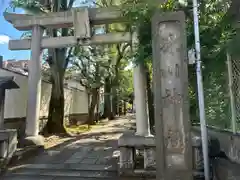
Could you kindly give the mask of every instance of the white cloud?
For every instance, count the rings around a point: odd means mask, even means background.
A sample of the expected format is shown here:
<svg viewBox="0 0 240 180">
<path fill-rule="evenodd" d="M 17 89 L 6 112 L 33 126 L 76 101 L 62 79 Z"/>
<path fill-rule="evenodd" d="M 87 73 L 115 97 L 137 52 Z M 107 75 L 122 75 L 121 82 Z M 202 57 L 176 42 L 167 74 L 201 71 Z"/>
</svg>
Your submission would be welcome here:
<svg viewBox="0 0 240 180">
<path fill-rule="evenodd" d="M 5 35 L 0 35 L 0 44 L 7 44 L 9 42 L 10 38 L 9 36 Z"/>
</svg>

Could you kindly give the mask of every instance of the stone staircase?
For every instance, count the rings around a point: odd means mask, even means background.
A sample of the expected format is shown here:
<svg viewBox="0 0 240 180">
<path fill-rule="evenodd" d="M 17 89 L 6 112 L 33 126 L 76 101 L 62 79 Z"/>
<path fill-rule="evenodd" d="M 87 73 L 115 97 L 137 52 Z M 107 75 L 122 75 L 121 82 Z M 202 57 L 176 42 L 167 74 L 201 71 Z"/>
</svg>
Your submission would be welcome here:
<svg viewBox="0 0 240 180">
<path fill-rule="evenodd" d="M 118 164 L 119 150 L 117 141 L 121 134 L 127 130 L 131 125 L 131 121 L 127 119 L 122 119 L 120 120 L 110 121 L 100 128 L 81 136 L 73 138 L 73 139 L 45 151 L 28 160 L 22 161 L 20 164 L 10 168 L 8 170 L 4 175 L 0 177 L 0 180 L 104 180 L 139 180 L 145 178 L 133 177 L 119 177 L 118 172 Z"/>
<path fill-rule="evenodd" d="M 36 180 L 34 179 L 43 180 L 99 180 L 104 179 L 108 180 L 113 179 L 117 179 L 118 177 L 117 170 L 112 167 L 105 167 L 102 165 L 94 165 L 68 164 L 70 165 L 64 164 L 28 164 L 21 167 L 20 167 L 13 169 L 7 173 L 5 175 L 3 179 L 4 180 Z"/>
<path fill-rule="evenodd" d="M 4 175 L 3 180 L 33 180 L 37 179 L 48 180 L 67 180 L 84 179 L 88 180 L 95 179 L 115 179 L 118 177 L 117 164 L 117 158 L 112 156 L 114 149 L 110 146 L 87 146 L 75 144 L 71 146 L 64 149 L 52 151 L 46 151 L 42 153 L 33 159 L 32 159 L 19 165 L 17 165 L 9 169 Z"/>
<path fill-rule="evenodd" d="M 57 164 L 30 164 L 26 165 L 22 166 L 24 167 L 19 167 L 15 169 L 13 169 L 5 174 L 4 177 L 1 177 L 1 180 L 36 180 L 34 179 L 41 180 L 144 180 L 147 178 L 131 177 L 119 177 L 118 174 L 117 170 L 112 167 L 104 167 L 101 165 L 84 165 L 86 166 L 78 165 L 73 165 L 67 166 L 64 164 L 61 165 Z"/>
</svg>

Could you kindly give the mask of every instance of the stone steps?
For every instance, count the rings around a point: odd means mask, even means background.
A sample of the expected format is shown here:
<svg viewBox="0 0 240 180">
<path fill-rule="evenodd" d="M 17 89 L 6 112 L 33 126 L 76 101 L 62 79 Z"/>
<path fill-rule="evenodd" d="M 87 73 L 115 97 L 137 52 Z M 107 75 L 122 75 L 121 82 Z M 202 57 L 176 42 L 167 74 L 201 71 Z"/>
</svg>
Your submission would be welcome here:
<svg viewBox="0 0 240 180">
<path fill-rule="evenodd" d="M 89 180 L 104 179 L 108 180 L 112 179 L 116 179 L 118 176 L 117 170 L 116 170 L 112 168 L 107 169 L 107 167 L 99 165 L 85 165 L 85 167 L 81 164 L 75 164 L 75 168 L 73 163 L 69 165 L 63 164 L 29 164 L 29 165 L 22 167 L 13 169 L 6 174 L 5 175 L 3 179 L 4 180 L 32 180 L 36 179 L 41 180 L 41 179 L 46 180 L 78 180 L 84 180 L 82 179 Z"/>
<path fill-rule="evenodd" d="M 60 176 L 40 175 L 25 175 L 13 174 L 15 175 L 7 176 L 0 180 L 97 180 L 100 178 L 94 178 L 78 177 L 61 176 Z M 117 179 L 115 178 L 105 178 L 103 179 L 110 180 Z"/>
<path fill-rule="evenodd" d="M 68 163 L 65 163 L 61 164 L 25 164 L 21 166 L 20 166 L 10 169 L 10 171 L 14 171 L 28 169 L 37 169 L 46 170 L 50 169 L 55 170 L 74 170 L 79 171 L 83 170 L 98 171 L 117 171 L 117 166 L 110 165 L 96 164 L 82 164 L 72 163 L 66 164 Z"/>
<path fill-rule="evenodd" d="M 4 178 L 0 180 L 102 180 L 103 178 L 102 179 L 96 178 L 91 178 L 77 177 L 73 177 L 61 176 L 57 177 L 49 176 L 30 175 L 14 175 L 12 176 L 4 177 Z M 136 177 L 113 177 L 111 178 L 105 178 L 103 179 L 110 180 L 155 180 L 155 178 L 153 179 L 142 178 Z"/>
<path fill-rule="evenodd" d="M 4 177 L 1 177 L 1 180 L 36 180 L 34 179 L 41 180 L 104 180 L 102 179 L 107 180 L 155 180 L 155 177 L 154 179 L 139 177 L 119 177 L 117 174 L 116 176 L 116 172 L 113 174 L 101 174 L 101 176 L 98 175 L 97 176 L 95 171 L 80 171 L 79 174 L 74 173 L 76 172 L 71 172 L 64 170 L 61 171 L 61 174 L 59 171 L 51 170 L 48 171 L 44 173 L 36 171 L 29 170 L 28 172 L 17 172 L 5 175 Z"/>
</svg>

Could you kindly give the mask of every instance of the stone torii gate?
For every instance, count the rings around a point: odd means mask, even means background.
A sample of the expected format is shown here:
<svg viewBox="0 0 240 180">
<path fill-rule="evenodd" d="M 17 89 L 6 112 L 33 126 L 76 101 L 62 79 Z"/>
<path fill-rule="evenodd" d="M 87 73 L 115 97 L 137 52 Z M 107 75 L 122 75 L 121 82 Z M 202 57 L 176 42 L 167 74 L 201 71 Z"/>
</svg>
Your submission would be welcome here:
<svg viewBox="0 0 240 180">
<path fill-rule="evenodd" d="M 76 8 L 71 11 L 63 12 L 49 13 L 46 15 L 39 15 L 37 16 L 21 14 L 5 13 L 4 16 L 7 21 L 13 24 L 14 27 L 19 30 L 32 30 L 32 39 L 12 40 L 9 41 L 9 50 L 31 50 L 31 59 L 29 69 L 28 92 L 27 115 L 25 135 L 26 133 L 26 139 L 39 143 L 40 136 L 38 136 L 38 123 L 39 117 L 41 90 L 41 53 L 42 49 L 53 48 L 60 48 L 78 45 L 94 45 L 111 44 L 128 42 L 135 43 L 136 41 L 132 42 L 133 37 L 130 32 L 119 33 L 111 33 L 96 35 L 91 35 L 91 28 L 95 25 L 108 24 L 120 22 L 127 22 L 123 16 L 121 10 L 117 7 L 106 8 Z M 137 99 L 137 117 L 139 118 L 137 122 L 138 130 L 139 134 L 146 135 L 149 131 L 146 104 L 146 94 L 144 84 L 145 80 L 141 68 L 137 66 L 135 69 L 135 93 L 139 95 Z M 67 27 L 74 27 L 74 36 L 60 37 L 43 37 L 43 28 L 65 28 Z"/>
<path fill-rule="evenodd" d="M 19 14 L 5 13 L 4 16 L 7 21 L 13 24 L 16 29 L 24 31 L 28 30 L 32 30 L 32 39 L 12 40 L 9 41 L 9 50 L 31 50 L 31 57 L 29 69 L 28 86 L 28 92 L 27 115 L 25 135 L 27 139 L 38 139 L 39 127 L 38 123 L 40 107 L 41 87 L 41 57 L 42 49 L 55 48 L 61 48 L 78 45 L 93 45 L 114 43 L 127 42 L 131 42 L 131 33 L 128 32 L 124 33 L 113 33 L 98 35 L 92 35 L 91 30 L 91 26 L 103 24 L 119 22 L 123 21 L 120 10 L 115 8 L 103 8 L 99 9 L 95 8 L 76 8 L 71 11 L 63 12 L 49 13 L 46 15 L 40 15 L 36 16 L 23 14 Z M 67 28 L 72 26 L 74 29 L 74 36 L 60 37 L 43 37 L 43 28 Z"/>
<path fill-rule="evenodd" d="M 132 137 L 125 139 L 121 142 L 128 157 L 120 156 L 121 162 L 120 166 L 126 168 L 134 168 L 134 160 L 132 147 L 140 145 L 144 147 L 150 145 L 151 147 L 156 145 L 156 158 L 152 150 L 146 149 L 145 156 L 147 163 L 145 167 L 148 168 L 149 162 L 148 155 L 153 156 L 153 161 L 157 158 L 157 179 L 171 179 L 188 180 L 192 179 L 192 174 L 191 137 L 189 123 L 187 92 L 187 62 L 185 42 L 186 38 L 185 34 L 184 17 L 182 13 L 157 14 L 153 17 L 153 54 L 155 114 L 156 126 L 156 140 L 150 136 L 146 101 L 146 80 L 144 76 L 143 68 L 139 65 L 134 68 L 134 88 L 136 107 L 136 122 L 137 130 L 136 134 Z M 76 8 L 71 11 L 52 13 L 37 16 L 6 13 L 4 15 L 5 19 L 11 23 L 17 30 L 32 30 L 32 39 L 10 40 L 9 45 L 9 50 L 22 50 L 31 49 L 31 60 L 29 72 L 28 91 L 27 115 L 25 135 L 27 140 L 34 140 L 38 139 L 38 125 L 40 104 L 41 84 L 41 50 L 47 48 L 59 48 L 77 45 L 84 45 L 114 43 L 129 42 L 136 43 L 136 34 L 131 35 L 129 32 L 121 33 L 113 33 L 98 35 L 91 35 L 91 29 L 92 25 L 108 24 L 125 21 L 121 14 L 121 10 L 117 8 Z M 60 37 L 43 37 L 43 28 L 63 28 L 74 27 L 74 36 Z M 128 160 L 123 166 L 124 160 Z"/>
</svg>

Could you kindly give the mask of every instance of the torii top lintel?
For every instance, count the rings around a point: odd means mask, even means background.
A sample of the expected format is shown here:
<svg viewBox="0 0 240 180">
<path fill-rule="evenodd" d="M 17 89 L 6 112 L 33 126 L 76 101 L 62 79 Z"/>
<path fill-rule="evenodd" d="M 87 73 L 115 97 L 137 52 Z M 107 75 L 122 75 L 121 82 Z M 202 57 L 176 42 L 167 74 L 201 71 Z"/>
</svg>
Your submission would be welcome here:
<svg viewBox="0 0 240 180">
<path fill-rule="evenodd" d="M 13 24 L 13 25 L 16 29 L 25 31 L 27 30 L 31 30 L 33 25 L 39 25 L 45 27 L 59 28 L 70 27 L 74 26 L 74 19 L 82 17 L 87 18 L 92 25 L 96 25 L 108 23 L 123 22 L 127 20 L 122 16 L 121 8 L 114 6 L 113 7 L 101 8 L 88 8 L 84 7 L 80 8 L 74 8 L 70 11 L 61 12 L 49 13 L 41 15 L 34 16 L 34 15 L 21 14 L 9 13 L 5 12 L 4 15 L 5 19 L 9 22 Z"/>
</svg>

